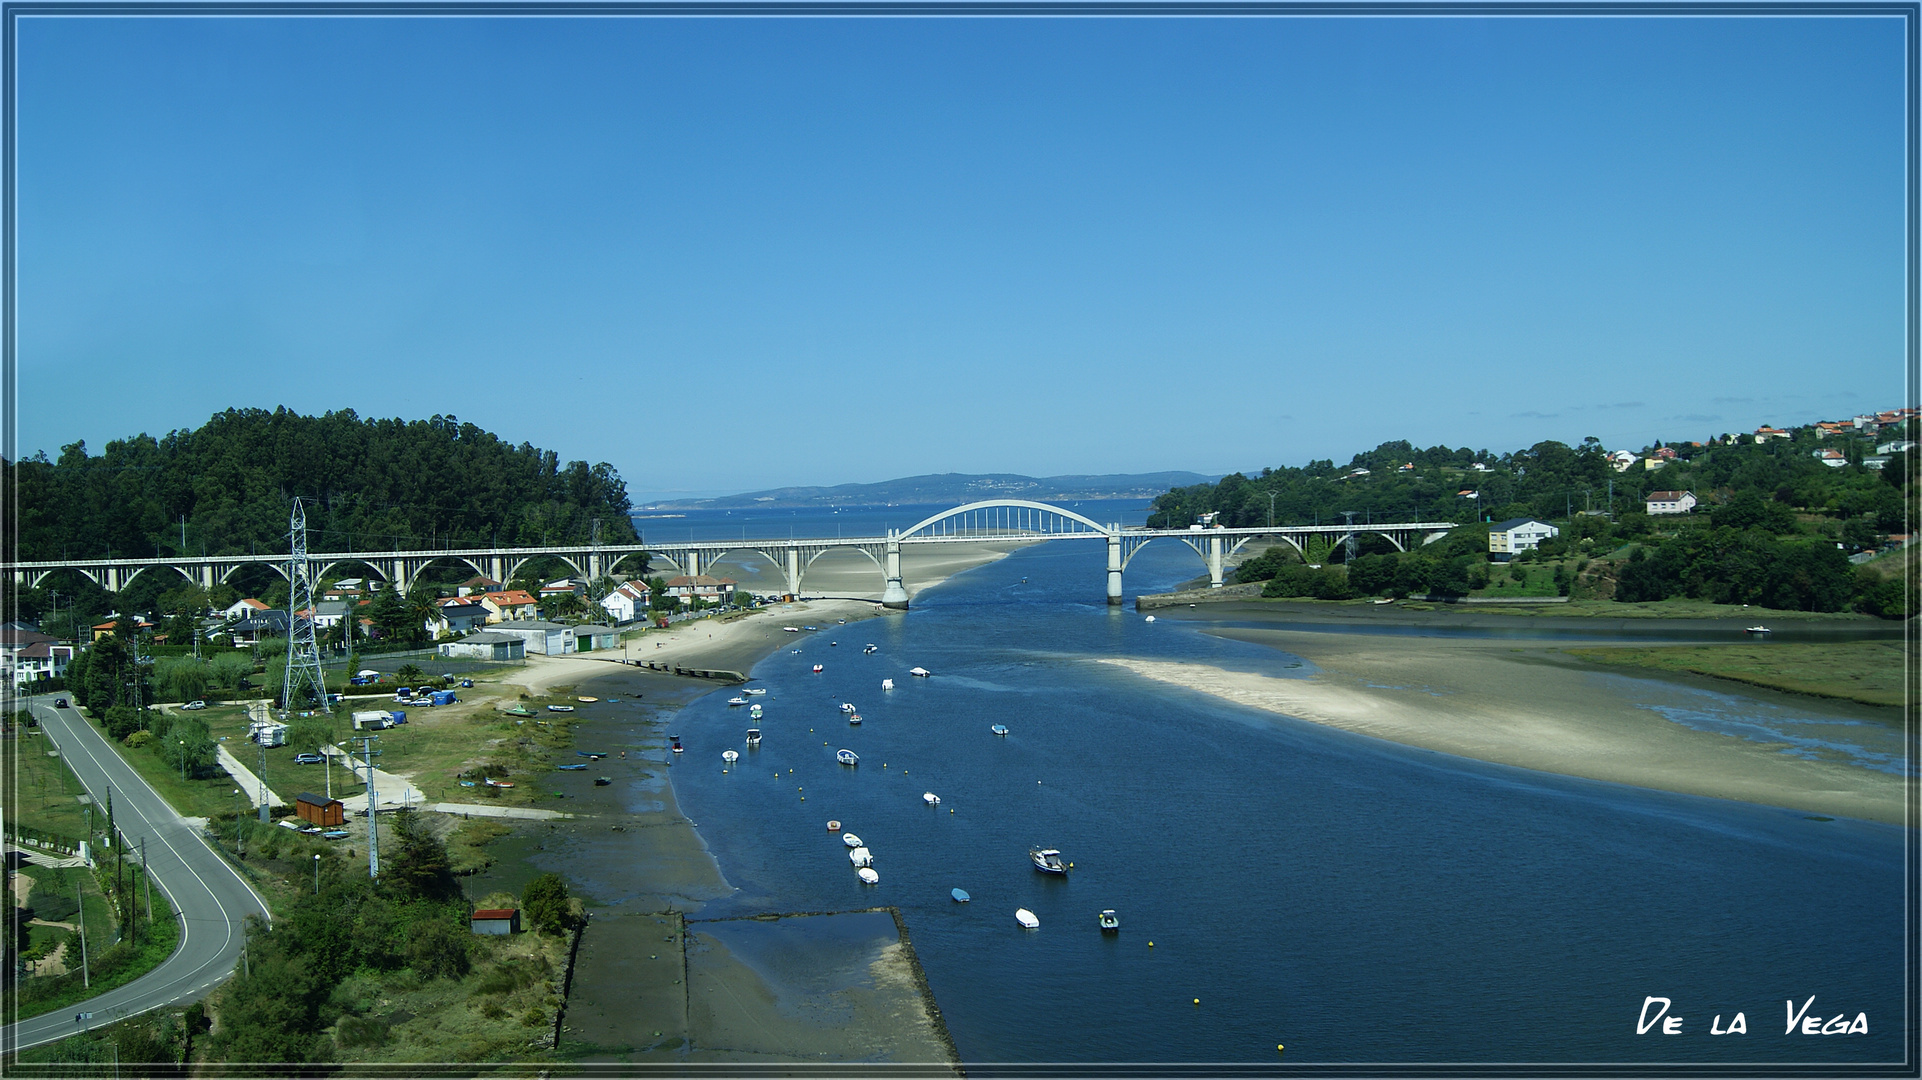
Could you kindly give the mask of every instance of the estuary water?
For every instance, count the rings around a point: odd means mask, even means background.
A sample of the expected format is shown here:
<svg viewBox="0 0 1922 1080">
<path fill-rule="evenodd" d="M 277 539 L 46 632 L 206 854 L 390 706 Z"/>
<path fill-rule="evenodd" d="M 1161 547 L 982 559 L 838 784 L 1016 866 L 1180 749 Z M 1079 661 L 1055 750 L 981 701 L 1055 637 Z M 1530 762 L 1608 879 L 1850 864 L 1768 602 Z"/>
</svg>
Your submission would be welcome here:
<svg viewBox="0 0 1922 1080">
<path fill-rule="evenodd" d="M 1158 620 L 1104 604 L 1103 545 L 1064 540 L 1025 548 L 916 596 L 912 612 L 805 632 L 752 672 L 766 711 L 759 748 L 743 744 L 748 718 L 717 692 L 691 704 L 673 723 L 687 749 L 671 767 L 676 796 L 736 892 L 704 906 L 699 917 L 898 906 L 963 1062 L 976 1074 L 999 1062 L 1699 1062 L 1772 1064 L 1897 1061 L 1904 1037 L 1904 835 L 1901 828 L 1567 778 L 1421 751 L 1234 706 L 1093 662 L 1107 655 L 1194 661 L 1291 678 L 1313 672 L 1299 657 L 1202 633 L 1207 622 Z M 786 535 L 787 520 L 705 514 L 643 525 L 654 539 Z M 1164 590 L 1201 572 L 1192 552 L 1173 543 L 1149 545 L 1127 570 L 1127 594 Z M 873 853 L 879 885 L 860 884 L 829 818 L 859 834 Z M 877 517 L 900 529 L 927 515 L 909 507 L 848 513 L 844 535 L 875 535 Z M 1865 1016 L 1866 1034 L 1784 1034 L 1792 1007 L 1839 1031 Z M 1057 847 L 1073 868 L 1059 879 L 1030 868 L 1030 846 Z M 1729 694 L 1714 707 L 1720 722 L 1740 722 L 1745 698 Z M 1140 521 L 1107 504 L 1083 511 L 1097 520 Z M 1095 915 L 1116 909 L 1121 932 L 1101 934 Z M 794 523 L 795 535 L 821 535 L 817 513 Z M 1039 916 L 1037 931 L 1016 925 L 1017 907 Z M 840 703 L 854 703 L 864 723 L 849 727 Z M 842 747 L 860 755 L 855 768 L 835 763 Z M 1820 705 L 1795 720 L 1822 726 Z"/>
</svg>

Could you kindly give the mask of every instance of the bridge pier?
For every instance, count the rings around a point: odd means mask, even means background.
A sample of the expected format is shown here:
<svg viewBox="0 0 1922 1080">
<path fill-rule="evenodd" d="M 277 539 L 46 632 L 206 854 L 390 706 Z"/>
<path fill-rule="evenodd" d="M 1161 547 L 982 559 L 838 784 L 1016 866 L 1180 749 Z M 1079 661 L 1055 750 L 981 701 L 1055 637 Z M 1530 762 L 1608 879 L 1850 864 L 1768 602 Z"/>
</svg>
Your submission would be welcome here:
<svg viewBox="0 0 1922 1080">
<path fill-rule="evenodd" d="M 1223 541 L 1221 536 L 1217 534 L 1208 536 L 1208 553 L 1206 559 L 1209 572 L 1211 588 L 1222 588 L 1224 583 L 1223 564 Z"/>
<path fill-rule="evenodd" d="M 1117 524 L 1107 538 L 1107 602 L 1111 607 L 1123 604 L 1123 566 L 1120 528 Z"/>
<path fill-rule="evenodd" d="M 801 569 L 800 549 L 798 545 L 790 544 L 784 550 L 786 589 L 788 595 L 798 597 L 800 593 Z"/>
<path fill-rule="evenodd" d="M 900 557 L 900 543 L 898 536 L 891 532 L 887 539 L 885 557 L 885 570 L 886 582 L 882 602 L 886 608 L 906 610 L 909 606 L 909 597 L 902 584 Z"/>
</svg>

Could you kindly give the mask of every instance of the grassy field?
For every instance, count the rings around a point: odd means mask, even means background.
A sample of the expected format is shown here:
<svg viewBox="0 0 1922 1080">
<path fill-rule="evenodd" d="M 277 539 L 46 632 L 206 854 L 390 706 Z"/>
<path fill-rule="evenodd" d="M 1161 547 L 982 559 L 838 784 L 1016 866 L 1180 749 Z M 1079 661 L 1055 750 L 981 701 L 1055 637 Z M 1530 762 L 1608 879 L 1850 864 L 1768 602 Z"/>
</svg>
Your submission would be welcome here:
<svg viewBox="0 0 1922 1080">
<path fill-rule="evenodd" d="M 1405 601 L 1395 606 L 1413 610 L 1449 608 L 1483 614 L 1496 614 L 1533 617 L 1663 618 L 1670 619 L 1742 619 L 1769 624 L 1804 620 L 1882 622 L 1872 616 L 1845 612 L 1806 612 L 1726 605 L 1688 598 L 1675 598 L 1656 602 L 1627 603 L 1594 599 L 1572 599 L 1565 603 L 1505 606 L 1492 604 L 1452 605 Z M 1492 591 L 1476 595 L 1500 595 Z M 1342 603 L 1369 603 L 1364 601 Z"/>
<path fill-rule="evenodd" d="M 6 804 L 11 824 L 29 831 L 79 839 L 87 835 L 86 815 L 80 798 L 84 793 L 82 786 L 53 750 L 52 743 L 35 728 L 15 727 L 11 737 L 0 740 L 0 774 L 5 777 L 8 790 Z"/>
<path fill-rule="evenodd" d="M 1844 642 L 1840 643 L 1749 643 L 1705 646 L 1591 647 L 1565 649 L 1571 655 L 1600 663 L 1692 673 L 1786 691 L 1880 705 L 1904 704 L 1904 646 L 1898 642 Z"/>
</svg>

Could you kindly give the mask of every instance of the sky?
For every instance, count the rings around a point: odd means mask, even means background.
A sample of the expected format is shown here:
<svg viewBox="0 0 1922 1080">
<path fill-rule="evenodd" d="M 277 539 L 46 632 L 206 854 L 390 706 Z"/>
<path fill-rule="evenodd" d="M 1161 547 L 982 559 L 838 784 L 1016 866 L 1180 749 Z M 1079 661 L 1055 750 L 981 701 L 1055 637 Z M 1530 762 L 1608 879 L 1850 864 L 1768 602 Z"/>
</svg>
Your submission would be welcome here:
<svg viewBox="0 0 1922 1080">
<path fill-rule="evenodd" d="M 198 426 L 229 406 L 459 420 L 620 471 L 638 500 L 945 473 L 1247 472 L 1348 456 L 1389 439 L 1502 451 L 1596 435 L 1611 449 L 1832 418 L 1905 403 L 1904 52 L 1899 18 L 1552 17 L 908 18 L 26 17 L 18 29 L 16 447 L 20 455 Z"/>
</svg>

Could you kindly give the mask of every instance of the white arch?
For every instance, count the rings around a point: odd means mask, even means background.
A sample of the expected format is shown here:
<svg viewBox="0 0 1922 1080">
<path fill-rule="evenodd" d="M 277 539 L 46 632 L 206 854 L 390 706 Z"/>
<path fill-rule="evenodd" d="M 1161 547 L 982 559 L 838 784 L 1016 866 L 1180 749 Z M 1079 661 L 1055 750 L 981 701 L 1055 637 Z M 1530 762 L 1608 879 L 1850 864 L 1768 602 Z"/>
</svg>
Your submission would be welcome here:
<svg viewBox="0 0 1922 1080">
<path fill-rule="evenodd" d="M 1070 510 L 1036 501 L 1008 499 L 994 499 L 976 502 L 953 508 L 925 519 L 911 528 L 896 535 L 898 539 L 904 539 L 942 520 L 972 511 L 994 507 L 1011 507 L 1032 509 L 1050 513 L 1084 524 L 1097 533 L 1104 536 L 1112 534 L 1112 529 Z"/>
</svg>

